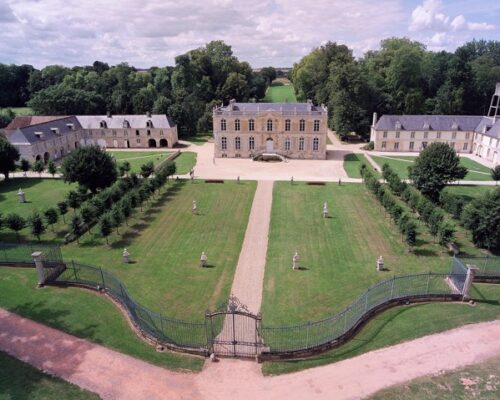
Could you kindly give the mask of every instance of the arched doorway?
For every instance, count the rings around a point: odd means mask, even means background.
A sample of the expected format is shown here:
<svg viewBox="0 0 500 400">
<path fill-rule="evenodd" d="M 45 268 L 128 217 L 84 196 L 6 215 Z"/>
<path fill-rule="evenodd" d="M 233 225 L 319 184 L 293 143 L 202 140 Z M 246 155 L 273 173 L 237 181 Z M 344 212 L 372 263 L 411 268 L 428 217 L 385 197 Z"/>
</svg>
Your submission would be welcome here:
<svg viewBox="0 0 500 400">
<path fill-rule="evenodd" d="M 273 139 L 269 138 L 266 141 L 266 152 L 270 153 L 274 152 L 274 144 Z"/>
<path fill-rule="evenodd" d="M 50 154 L 49 152 L 45 152 L 43 156 L 43 159 L 45 164 L 49 162 L 48 161 L 50 160 Z"/>
<path fill-rule="evenodd" d="M 168 143 L 167 140 L 163 138 L 164 139 L 160 139 L 159 143 L 160 147 L 168 147 Z"/>
<path fill-rule="evenodd" d="M 35 160 L 35 162 L 41 161 L 41 155 L 37 154 L 39 155 L 36 155 Z"/>
<path fill-rule="evenodd" d="M 148 147 L 152 148 L 156 148 L 157 146 L 156 140 L 154 139 L 149 139 L 148 142 Z"/>
<path fill-rule="evenodd" d="M 129 140 L 124 140 L 124 147 L 126 148 L 130 148 L 130 144 Z"/>
<path fill-rule="evenodd" d="M 77 141 L 76 143 L 75 141 L 74 146 L 75 149 L 79 147 L 79 143 Z"/>
</svg>

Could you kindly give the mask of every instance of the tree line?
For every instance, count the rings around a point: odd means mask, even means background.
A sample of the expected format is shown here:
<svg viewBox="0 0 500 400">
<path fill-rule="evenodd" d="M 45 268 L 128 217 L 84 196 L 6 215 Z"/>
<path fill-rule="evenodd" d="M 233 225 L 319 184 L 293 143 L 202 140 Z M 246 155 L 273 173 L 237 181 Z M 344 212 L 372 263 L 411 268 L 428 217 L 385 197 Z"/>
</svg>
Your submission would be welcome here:
<svg viewBox="0 0 500 400">
<path fill-rule="evenodd" d="M 40 70 L 28 65 L 21 66 L 0 64 L 0 108 L 26 106 L 31 107 L 36 114 L 45 115 L 104 114 L 108 111 L 115 114 L 142 114 L 148 111 L 167 114 L 176 123 L 181 134 L 190 134 L 205 132 L 212 129 L 212 108 L 217 104 L 228 101 L 233 98 L 241 102 L 256 101 L 264 97 L 267 87 L 276 74 L 273 68 L 265 68 L 256 74 L 247 62 L 241 62 L 234 56 L 230 46 L 221 41 L 213 41 L 202 47 L 175 57 L 175 66 L 153 67 L 146 70 L 139 70 L 125 63 L 114 66 L 98 61 L 89 66 L 78 66 L 71 68 L 58 65 L 49 65 Z M 13 118 L 13 114 L 3 110 L 0 114 L 0 124 L 6 125 Z"/>
<path fill-rule="evenodd" d="M 413 114 L 486 115 L 496 83 L 500 81 L 500 41 L 471 41 L 457 48 L 453 53 L 444 51 L 436 52 L 428 51 L 423 44 L 404 38 L 390 38 L 382 41 L 379 50 L 367 52 L 364 56 L 358 59 L 354 57 L 351 49 L 344 45 L 330 42 L 312 51 L 295 64 L 290 74 L 299 101 L 310 99 L 318 103 L 323 103 L 329 107 L 329 126 L 343 137 L 352 132 L 368 136 L 373 112 L 384 114 Z"/>
</svg>

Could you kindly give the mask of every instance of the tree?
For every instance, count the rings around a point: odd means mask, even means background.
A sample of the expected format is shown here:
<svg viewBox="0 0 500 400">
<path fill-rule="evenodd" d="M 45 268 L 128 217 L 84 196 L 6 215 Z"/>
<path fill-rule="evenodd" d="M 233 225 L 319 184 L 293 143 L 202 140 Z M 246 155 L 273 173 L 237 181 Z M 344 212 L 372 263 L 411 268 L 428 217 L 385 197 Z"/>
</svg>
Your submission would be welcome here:
<svg viewBox="0 0 500 400">
<path fill-rule="evenodd" d="M 69 154 L 64 160 L 62 166 L 62 173 L 66 182 L 77 182 L 82 186 L 94 193 L 99 189 L 105 188 L 110 186 L 116 181 L 117 177 L 116 166 L 111 156 L 98 146 L 86 146 L 78 148 Z"/>
<path fill-rule="evenodd" d="M 476 246 L 491 249 L 500 247 L 500 188 L 496 188 L 487 192 L 483 195 L 473 200 L 464 207 L 461 217 L 461 221 L 465 228 L 471 232 L 473 241 Z"/>
<path fill-rule="evenodd" d="M 72 219 L 71 222 L 70 227 L 70 231 L 75 237 L 78 244 L 79 244 L 79 237 L 81 233 L 81 225 L 82 223 L 81 218 L 75 215 Z"/>
<path fill-rule="evenodd" d="M 69 206 L 74 209 L 74 213 L 76 216 L 76 209 L 80 208 L 81 202 L 81 198 L 78 192 L 74 191 L 75 190 L 71 190 L 67 193 L 66 197 L 66 201 Z"/>
<path fill-rule="evenodd" d="M 107 213 L 101 216 L 99 223 L 99 229 L 102 237 L 106 238 L 106 242 L 109 246 L 108 236 L 111 234 L 112 228 L 112 224 L 111 222 L 109 213 Z"/>
<path fill-rule="evenodd" d="M 405 241 L 408 246 L 410 252 L 416 243 L 416 225 L 411 221 L 410 221 L 406 224 L 405 231 Z"/>
<path fill-rule="evenodd" d="M 13 213 L 9 214 L 8 214 L 5 220 L 6 225 L 8 228 L 16 233 L 16 237 L 19 243 L 19 231 L 23 229 L 25 225 L 25 221 L 22 217 L 17 214 Z"/>
<path fill-rule="evenodd" d="M 141 165 L 141 174 L 144 178 L 148 178 L 154 171 L 154 163 L 151 161 Z"/>
<path fill-rule="evenodd" d="M 5 180 L 9 180 L 9 173 L 15 171 L 16 167 L 16 163 L 20 157 L 19 151 L 4 137 L 0 135 L 0 173 L 5 176 Z"/>
<path fill-rule="evenodd" d="M 123 215 L 118 203 L 112 209 L 110 213 L 110 217 L 112 226 L 116 228 L 117 234 L 119 234 L 119 230 L 118 229 L 121 224 L 123 221 Z"/>
<path fill-rule="evenodd" d="M 28 218 L 28 222 L 31 228 L 31 232 L 33 236 L 35 236 L 40 242 L 40 236 L 45 232 L 46 228 L 43 222 L 43 220 L 39 213 L 36 211 Z"/>
<path fill-rule="evenodd" d="M 37 160 L 34 165 L 33 167 L 33 171 L 39 173 L 39 177 L 40 176 L 44 169 L 44 167 L 43 163 L 39 160 Z"/>
<path fill-rule="evenodd" d="M 130 196 L 128 195 L 124 197 L 120 204 L 121 210 L 121 212 L 125 220 L 126 225 L 128 226 L 128 221 L 127 221 L 130 216 L 132 212 L 132 208 Z"/>
<path fill-rule="evenodd" d="M 51 159 L 48 163 L 47 167 L 47 171 L 54 177 L 57 171 L 57 169 L 55 164 Z"/>
<path fill-rule="evenodd" d="M 417 188 L 425 195 L 435 201 L 439 200 L 439 194 L 446 184 L 465 177 L 467 169 L 460 165 L 460 160 L 456 153 L 448 144 L 442 143 L 432 143 L 425 149 L 420 154 L 416 159 L 413 166 L 411 167 L 409 177 Z"/>
<path fill-rule="evenodd" d="M 498 185 L 498 181 L 500 180 L 500 165 L 498 165 L 491 169 L 491 176 L 494 181 L 496 181 L 496 185 Z"/>
<path fill-rule="evenodd" d="M 63 222 L 66 223 L 65 219 L 65 215 L 68 211 L 68 205 L 66 201 L 62 201 L 58 203 L 57 204 L 57 205 L 59 212 L 63 219 Z"/>
<path fill-rule="evenodd" d="M 29 161 L 25 159 L 21 159 L 21 170 L 25 173 L 31 169 L 31 165 Z"/>
<path fill-rule="evenodd" d="M 439 242 L 440 244 L 445 246 L 446 245 L 453 240 L 455 229 L 454 225 L 448 222 L 442 222 L 439 227 L 438 236 Z"/>
<path fill-rule="evenodd" d="M 80 214 L 83 221 L 86 224 L 89 231 L 91 234 L 91 225 L 96 215 L 96 211 L 95 208 L 90 205 L 86 205 L 81 208 Z"/>
<path fill-rule="evenodd" d="M 119 165 L 118 168 L 119 173 L 121 177 L 126 176 L 128 176 L 128 172 L 130 171 L 131 167 L 130 163 L 127 161 L 125 161 Z"/>
<path fill-rule="evenodd" d="M 58 214 L 55 208 L 52 207 L 45 210 L 44 215 L 47 222 L 47 224 L 51 226 L 53 231 L 54 231 L 53 225 L 57 223 L 58 221 Z"/>
</svg>

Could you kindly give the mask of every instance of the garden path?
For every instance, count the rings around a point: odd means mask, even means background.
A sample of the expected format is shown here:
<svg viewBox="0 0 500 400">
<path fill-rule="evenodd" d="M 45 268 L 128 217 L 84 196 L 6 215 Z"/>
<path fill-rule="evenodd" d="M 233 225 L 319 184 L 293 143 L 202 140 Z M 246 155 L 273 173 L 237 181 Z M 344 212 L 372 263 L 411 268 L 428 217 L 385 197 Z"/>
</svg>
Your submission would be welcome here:
<svg viewBox="0 0 500 400">
<path fill-rule="evenodd" d="M 0 349 L 38 368 L 98 394 L 104 399 L 183 399 L 240 400 L 261 398 L 270 399 L 357 399 L 366 397 L 381 389 L 426 375 L 438 373 L 481 362 L 491 357 L 500 356 L 500 320 L 466 326 L 374 351 L 337 363 L 277 377 L 262 377 L 259 364 L 252 361 L 226 360 L 206 366 L 200 374 L 176 373 L 147 363 L 67 334 L 0 309 Z"/>
</svg>

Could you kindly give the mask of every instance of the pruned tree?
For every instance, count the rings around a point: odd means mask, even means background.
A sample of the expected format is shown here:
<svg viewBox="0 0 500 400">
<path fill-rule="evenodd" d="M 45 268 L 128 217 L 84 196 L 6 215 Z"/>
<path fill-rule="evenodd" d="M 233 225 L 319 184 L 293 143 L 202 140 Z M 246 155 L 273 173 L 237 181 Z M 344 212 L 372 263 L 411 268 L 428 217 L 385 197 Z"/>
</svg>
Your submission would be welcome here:
<svg viewBox="0 0 500 400">
<path fill-rule="evenodd" d="M 41 235 L 45 232 L 46 228 L 45 226 L 42 218 L 38 211 L 35 211 L 28 219 L 28 223 L 31 229 L 31 232 L 33 236 L 35 236 L 40 242 L 40 239 Z"/>
<path fill-rule="evenodd" d="M 58 214 L 56 209 L 52 207 L 44 211 L 45 220 L 47 221 L 47 224 L 51 226 L 53 231 L 54 231 L 54 227 L 53 227 L 58 221 Z"/>
</svg>

